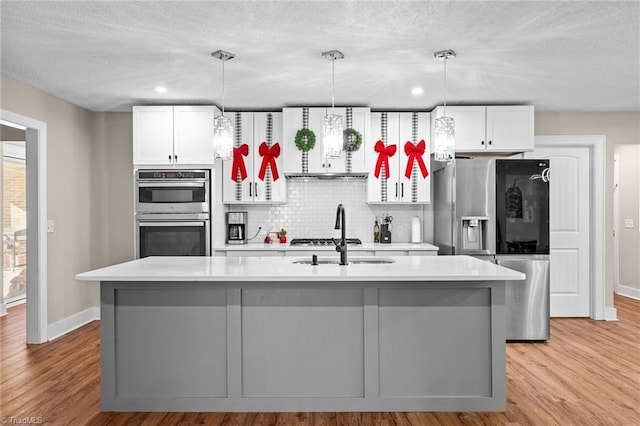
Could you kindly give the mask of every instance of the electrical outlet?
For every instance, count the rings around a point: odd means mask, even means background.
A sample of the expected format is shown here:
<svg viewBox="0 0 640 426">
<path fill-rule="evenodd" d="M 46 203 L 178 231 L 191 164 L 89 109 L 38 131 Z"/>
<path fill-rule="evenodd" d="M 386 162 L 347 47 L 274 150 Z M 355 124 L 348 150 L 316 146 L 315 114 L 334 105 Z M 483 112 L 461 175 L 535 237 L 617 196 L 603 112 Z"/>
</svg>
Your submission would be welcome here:
<svg viewBox="0 0 640 426">
<path fill-rule="evenodd" d="M 47 219 L 47 233 L 53 233 L 54 231 L 54 220 L 49 219 L 48 221 Z"/>
<path fill-rule="evenodd" d="M 624 225 L 625 229 L 633 229 L 634 227 L 634 219 L 630 218 L 632 219 L 625 219 L 624 221 Z"/>
</svg>

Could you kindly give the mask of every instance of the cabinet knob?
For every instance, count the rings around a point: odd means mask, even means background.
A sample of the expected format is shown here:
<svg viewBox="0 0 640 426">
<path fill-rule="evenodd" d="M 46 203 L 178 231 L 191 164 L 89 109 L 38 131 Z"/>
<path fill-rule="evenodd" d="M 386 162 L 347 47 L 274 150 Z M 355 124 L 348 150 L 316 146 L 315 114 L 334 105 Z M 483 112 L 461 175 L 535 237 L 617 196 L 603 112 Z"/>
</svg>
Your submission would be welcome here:
<svg viewBox="0 0 640 426">
<path fill-rule="evenodd" d="M 174 159 L 177 163 L 178 157 L 177 155 L 174 155 Z"/>
<path fill-rule="evenodd" d="M 483 139 L 481 142 L 481 145 L 485 145 L 485 141 Z"/>
<path fill-rule="evenodd" d="M 492 145 L 492 141 L 490 139 L 488 142 L 489 145 Z"/>
<path fill-rule="evenodd" d="M 170 154 L 168 157 L 169 162 L 171 163 L 172 157 Z"/>
</svg>

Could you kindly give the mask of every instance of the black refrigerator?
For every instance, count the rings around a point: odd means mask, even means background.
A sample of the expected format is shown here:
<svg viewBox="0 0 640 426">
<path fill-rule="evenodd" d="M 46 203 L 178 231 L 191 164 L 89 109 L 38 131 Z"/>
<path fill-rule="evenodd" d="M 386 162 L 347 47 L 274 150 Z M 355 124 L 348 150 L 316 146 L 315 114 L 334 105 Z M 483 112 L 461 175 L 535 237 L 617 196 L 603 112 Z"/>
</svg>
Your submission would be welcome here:
<svg viewBox="0 0 640 426">
<path fill-rule="evenodd" d="M 525 273 L 527 277 L 525 281 L 506 281 L 507 341 L 544 341 L 549 339 L 550 272 L 549 257 L 550 242 L 549 227 L 549 161 L 544 159 L 537 160 L 480 158 L 482 159 L 458 159 L 449 163 L 432 162 L 434 192 L 435 244 L 439 246 L 441 254 L 457 255 L 464 254 L 474 256 Z"/>
</svg>

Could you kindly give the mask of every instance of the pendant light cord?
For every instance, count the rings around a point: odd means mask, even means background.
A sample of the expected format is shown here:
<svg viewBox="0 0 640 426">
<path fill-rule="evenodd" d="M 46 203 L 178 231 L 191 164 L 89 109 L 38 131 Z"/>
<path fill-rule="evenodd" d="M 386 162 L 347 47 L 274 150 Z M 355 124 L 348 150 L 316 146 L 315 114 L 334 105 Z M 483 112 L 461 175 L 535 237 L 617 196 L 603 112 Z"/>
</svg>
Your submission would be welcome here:
<svg viewBox="0 0 640 426">
<path fill-rule="evenodd" d="M 225 109 L 224 104 L 225 106 L 225 66 L 224 66 L 226 59 L 223 58 L 222 61 L 222 115 L 224 116 Z"/>
<path fill-rule="evenodd" d="M 334 96 L 335 76 L 335 68 L 334 70 L 335 64 L 335 57 L 333 57 L 332 60 L 332 114 L 334 114 L 335 104 L 334 106 L 334 101 L 335 97 Z"/>
<path fill-rule="evenodd" d="M 445 56 L 444 59 L 444 100 L 443 115 L 446 116 L 446 68 L 447 56 Z"/>
</svg>

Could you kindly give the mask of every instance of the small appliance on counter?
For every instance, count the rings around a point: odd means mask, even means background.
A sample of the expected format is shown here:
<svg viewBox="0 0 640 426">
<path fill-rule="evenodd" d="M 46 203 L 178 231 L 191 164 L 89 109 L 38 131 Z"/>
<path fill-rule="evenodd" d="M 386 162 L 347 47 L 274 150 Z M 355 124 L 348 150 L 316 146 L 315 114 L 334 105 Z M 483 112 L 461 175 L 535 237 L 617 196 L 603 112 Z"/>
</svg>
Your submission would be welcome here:
<svg viewBox="0 0 640 426">
<path fill-rule="evenodd" d="M 227 244 L 247 244 L 248 240 L 246 231 L 248 220 L 248 212 L 226 212 L 227 232 Z"/>
<path fill-rule="evenodd" d="M 384 214 L 379 218 L 380 230 L 380 243 L 384 243 L 389 244 L 392 242 L 391 233 L 391 223 L 394 217 Z"/>
</svg>

